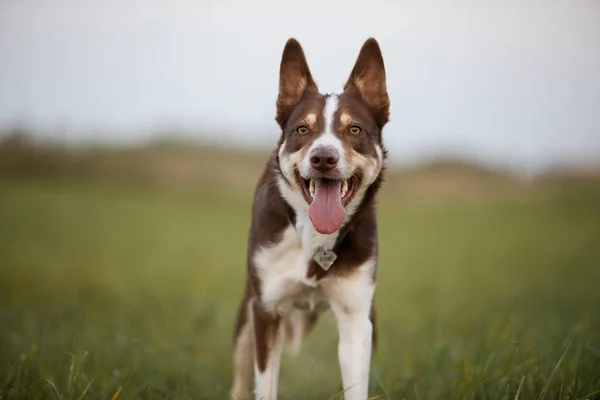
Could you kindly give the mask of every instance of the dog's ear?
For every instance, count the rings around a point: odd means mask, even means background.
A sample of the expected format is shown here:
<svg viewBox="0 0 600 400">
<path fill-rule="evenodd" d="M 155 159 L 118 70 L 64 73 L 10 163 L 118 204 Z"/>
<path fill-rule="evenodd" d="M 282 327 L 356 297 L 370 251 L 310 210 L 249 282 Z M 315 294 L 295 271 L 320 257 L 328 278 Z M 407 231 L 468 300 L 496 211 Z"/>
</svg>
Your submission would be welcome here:
<svg viewBox="0 0 600 400">
<path fill-rule="evenodd" d="M 311 92 L 318 92 L 318 89 L 312 77 L 302 48 L 299 42 L 291 37 L 287 42 L 283 51 L 280 67 L 279 92 L 276 105 L 277 107 L 277 115 L 276 119 L 280 126 L 283 128 L 292 110 L 300 101 L 305 94 Z"/>
<path fill-rule="evenodd" d="M 373 38 L 369 38 L 363 45 L 349 78 L 343 90 L 352 91 L 356 91 L 367 105 L 371 108 L 377 117 L 381 127 L 389 120 L 389 107 L 390 103 L 386 86 L 386 77 L 384 63 L 381 51 L 378 42 Z"/>
</svg>

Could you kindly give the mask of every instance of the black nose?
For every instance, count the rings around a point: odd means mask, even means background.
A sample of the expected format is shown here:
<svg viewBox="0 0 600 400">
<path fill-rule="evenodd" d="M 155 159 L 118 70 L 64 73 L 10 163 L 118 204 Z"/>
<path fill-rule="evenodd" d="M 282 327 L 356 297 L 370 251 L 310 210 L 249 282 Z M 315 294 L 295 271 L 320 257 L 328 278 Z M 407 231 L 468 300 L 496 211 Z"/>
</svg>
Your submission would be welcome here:
<svg viewBox="0 0 600 400">
<path fill-rule="evenodd" d="M 318 147 L 313 150 L 310 155 L 310 160 L 312 168 L 324 173 L 334 169 L 337 165 L 339 158 L 337 150 L 333 148 L 329 147 Z"/>
</svg>

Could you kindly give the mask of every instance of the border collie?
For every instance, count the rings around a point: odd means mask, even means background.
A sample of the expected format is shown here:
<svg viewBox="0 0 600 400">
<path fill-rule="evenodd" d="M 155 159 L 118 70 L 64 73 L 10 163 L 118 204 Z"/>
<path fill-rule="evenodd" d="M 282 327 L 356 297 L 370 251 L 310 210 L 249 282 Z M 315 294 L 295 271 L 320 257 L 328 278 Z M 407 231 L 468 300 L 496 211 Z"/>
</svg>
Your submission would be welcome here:
<svg viewBox="0 0 600 400">
<path fill-rule="evenodd" d="M 382 130 L 389 118 L 389 106 L 383 58 L 377 41 L 371 38 L 364 42 L 342 94 L 321 94 L 311 74 L 301 44 L 291 37 L 286 43 L 281 59 L 278 96 L 276 104 L 276 120 L 281 129 L 281 136 L 256 187 L 247 252 L 247 277 L 244 297 L 240 305 L 234 339 L 234 376 L 230 399 L 254 399 L 272 400 L 277 399 L 280 358 L 285 343 L 293 354 L 297 352 L 305 335 L 310 331 L 320 313 L 331 307 L 336 319 L 339 334 L 338 355 L 345 400 L 365 400 L 368 396 L 370 361 L 375 335 L 373 302 L 378 266 L 378 243 L 375 204 L 376 194 L 381 185 L 386 153 L 382 140 Z"/>
</svg>

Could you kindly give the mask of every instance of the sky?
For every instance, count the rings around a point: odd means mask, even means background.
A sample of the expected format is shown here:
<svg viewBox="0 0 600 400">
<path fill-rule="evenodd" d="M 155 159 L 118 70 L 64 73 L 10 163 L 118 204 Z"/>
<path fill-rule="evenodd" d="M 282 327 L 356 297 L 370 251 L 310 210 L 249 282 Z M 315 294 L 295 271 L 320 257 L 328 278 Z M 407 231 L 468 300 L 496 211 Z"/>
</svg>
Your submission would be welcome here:
<svg viewBox="0 0 600 400">
<path fill-rule="evenodd" d="M 270 1 L 107 0 L 100 2 L 73 0 L 1 0 L 0 5 L 0 130 L 22 122 L 42 136 L 54 136 L 58 130 L 69 143 L 102 142 L 128 143 L 146 140 L 161 130 L 177 130 L 195 138 L 246 146 L 273 147 L 280 131 L 274 120 L 280 56 L 288 37 L 297 37 L 304 49 L 313 75 L 322 93 L 341 91 L 365 39 L 375 37 L 380 44 L 386 67 L 388 90 L 391 100 L 391 119 L 383 133 L 392 160 L 410 162 L 441 154 L 459 155 L 498 165 L 534 170 L 556 163 L 600 163 L 600 0 L 417 1 L 413 0 L 329 1 L 322 0 Z"/>
</svg>

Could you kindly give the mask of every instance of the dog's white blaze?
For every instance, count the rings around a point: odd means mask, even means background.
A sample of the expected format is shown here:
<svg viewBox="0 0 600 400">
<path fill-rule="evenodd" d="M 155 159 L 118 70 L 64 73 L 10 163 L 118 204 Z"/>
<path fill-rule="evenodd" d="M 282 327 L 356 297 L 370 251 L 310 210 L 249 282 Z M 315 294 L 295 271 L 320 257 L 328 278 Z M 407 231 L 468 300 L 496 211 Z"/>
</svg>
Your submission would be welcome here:
<svg viewBox="0 0 600 400">
<path fill-rule="evenodd" d="M 276 400 L 277 397 L 280 363 L 284 340 L 284 330 L 281 323 L 275 336 L 275 340 L 268 356 L 266 367 L 263 373 L 259 371 L 257 363 L 255 361 L 255 383 L 255 400 Z"/>
<path fill-rule="evenodd" d="M 334 117 L 336 110 L 337 112 L 339 100 L 338 95 L 330 94 L 326 100 L 323 113 L 325 121 L 325 128 L 324 133 L 325 135 L 330 134 L 331 136 L 334 121 Z"/>
<path fill-rule="evenodd" d="M 338 95 L 332 94 L 326 99 L 323 114 L 324 116 L 325 126 L 324 130 L 320 137 L 313 143 L 307 154 L 307 158 L 310 158 L 310 154 L 313 149 L 321 146 L 334 148 L 339 154 L 338 168 L 342 169 L 341 163 L 345 161 L 345 156 L 342 144 L 339 138 L 335 136 L 333 132 L 334 118 L 336 112 L 338 108 L 339 100 Z"/>
<path fill-rule="evenodd" d="M 346 279 L 331 281 L 325 286 L 325 292 L 335 316 L 337 322 L 339 335 L 338 354 L 345 400 L 365 400 L 368 396 L 369 374 L 370 368 L 373 327 L 369 317 L 375 286 L 372 274 L 376 264 L 375 259 L 370 259 L 357 269 L 355 274 Z"/>
<path fill-rule="evenodd" d="M 339 99 L 338 95 L 332 94 L 326 99 L 323 113 L 325 124 L 324 130 L 321 134 L 312 144 L 301 163 L 299 164 L 301 175 L 308 176 L 311 167 L 310 162 L 311 152 L 318 147 L 329 147 L 334 149 L 338 154 L 339 159 L 337 167 L 342 174 L 348 174 L 344 149 L 340 140 L 333 132 L 333 128 L 336 112 L 338 109 Z"/>
</svg>

